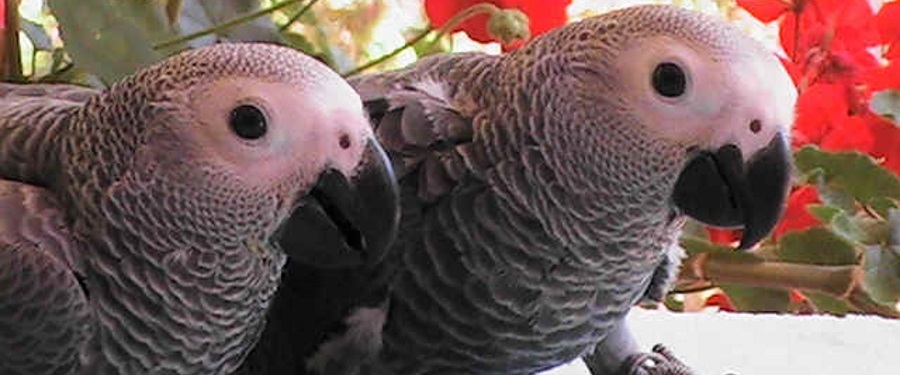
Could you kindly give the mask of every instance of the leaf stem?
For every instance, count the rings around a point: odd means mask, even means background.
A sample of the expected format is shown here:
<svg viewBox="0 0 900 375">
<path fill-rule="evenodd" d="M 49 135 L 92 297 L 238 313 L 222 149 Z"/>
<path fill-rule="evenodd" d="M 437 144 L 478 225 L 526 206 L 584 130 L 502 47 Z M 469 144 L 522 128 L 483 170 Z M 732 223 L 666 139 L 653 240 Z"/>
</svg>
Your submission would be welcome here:
<svg viewBox="0 0 900 375">
<path fill-rule="evenodd" d="M 751 286 L 774 288 L 785 290 L 796 289 L 823 293 L 845 301 L 861 311 L 891 318 L 900 318 L 900 313 L 871 300 L 862 288 L 864 273 L 863 269 L 857 265 L 830 266 L 770 261 L 766 261 L 744 257 L 735 257 L 734 254 L 708 252 L 690 256 L 684 261 L 679 279 L 683 281 L 708 281 L 716 284 L 733 283 Z"/>
<path fill-rule="evenodd" d="M 274 12 L 294 4 L 303 2 L 305 0 L 286 0 L 284 2 L 241 16 L 206 29 L 177 38 L 161 42 L 153 45 L 153 49 L 158 50 L 195 39 L 208 35 L 213 34 L 232 27 L 249 21 Z"/>
<path fill-rule="evenodd" d="M 426 30 L 418 34 L 401 46 L 379 57 L 342 74 L 343 77 L 348 77 L 359 73 L 384 62 L 394 57 L 403 51 L 413 46 L 433 31 L 437 31 L 434 40 L 438 40 L 466 20 L 477 15 L 486 13 L 491 14 L 502 10 L 495 5 L 488 3 L 480 3 L 469 7 L 459 12 L 452 17 L 444 24 L 438 28 L 429 25 Z"/>
<path fill-rule="evenodd" d="M 414 45 L 427 36 L 433 29 L 429 26 L 425 31 L 421 32 L 408 41 L 403 45 L 395 49 L 390 52 L 379 57 L 342 74 L 345 78 L 359 73 L 374 66 L 378 65 L 394 57 L 403 51 Z"/>
<path fill-rule="evenodd" d="M 285 31 L 305 14 L 312 6 L 316 4 L 320 0 L 312 0 L 306 5 L 296 13 L 283 25 L 279 28 L 279 32 L 283 32 Z"/>
</svg>

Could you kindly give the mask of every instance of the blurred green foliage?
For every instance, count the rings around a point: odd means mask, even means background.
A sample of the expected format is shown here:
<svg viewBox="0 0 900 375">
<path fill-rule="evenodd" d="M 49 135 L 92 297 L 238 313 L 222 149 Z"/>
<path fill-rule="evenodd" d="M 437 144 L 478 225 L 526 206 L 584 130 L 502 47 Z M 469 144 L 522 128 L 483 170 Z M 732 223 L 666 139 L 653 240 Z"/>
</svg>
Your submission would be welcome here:
<svg viewBox="0 0 900 375">
<path fill-rule="evenodd" d="M 191 0 L 77 0 L 25 0 L 20 5 L 20 36 L 23 46 L 24 77 L 31 82 L 65 82 L 102 87 L 138 69 L 179 51 L 220 42 L 237 41 L 270 42 L 289 46 L 316 57 L 340 73 L 350 71 L 371 60 L 402 46 L 406 38 L 428 31 L 423 22 L 392 34 L 394 44 L 387 46 L 375 36 L 376 27 L 388 13 L 387 2 L 382 0 L 358 1 L 333 7 L 330 1 L 308 0 L 221 0 L 213 1 Z M 406 50 L 405 64 L 425 54 L 449 51 L 447 40 L 437 41 L 431 34 Z M 396 66 L 389 63 L 383 67 Z"/>
</svg>

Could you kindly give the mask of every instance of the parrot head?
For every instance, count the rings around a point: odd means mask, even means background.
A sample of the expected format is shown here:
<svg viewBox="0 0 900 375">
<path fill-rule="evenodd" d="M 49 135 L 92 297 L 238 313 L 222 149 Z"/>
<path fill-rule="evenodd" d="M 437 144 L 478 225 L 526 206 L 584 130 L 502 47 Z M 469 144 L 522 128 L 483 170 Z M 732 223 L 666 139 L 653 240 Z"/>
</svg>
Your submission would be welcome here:
<svg viewBox="0 0 900 375">
<path fill-rule="evenodd" d="M 769 234 L 781 216 L 790 183 L 791 157 L 788 141 L 797 93 L 791 79 L 774 54 L 764 50 L 761 45 L 724 22 L 711 17 L 669 7 L 664 18 L 643 16 L 648 31 L 623 45 L 614 67 L 621 75 L 620 88 L 650 133 L 683 146 L 687 158 L 674 186 L 672 202 L 684 214 L 707 225 L 729 228 L 743 228 L 743 235 L 739 248 L 748 248 Z"/>
<path fill-rule="evenodd" d="M 557 76 L 568 90 L 560 109 L 554 109 L 561 118 L 575 118 L 567 127 L 579 127 L 573 132 L 578 139 L 565 139 L 563 145 L 584 144 L 588 138 L 602 140 L 590 145 L 588 153 L 576 156 L 587 165 L 601 166 L 609 170 L 596 176 L 616 175 L 612 182 L 599 183 L 608 189 L 620 189 L 625 194 L 656 189 L 661 185 L 667 188 L 658 198 L 668 200 L 672 212 L 685 215 L 710 226 L 744 229 L 739 248 L 748 248 L 769 234 L 782 214 L 790 184 L 791 158 L 788 139 L 793 121 L 797 93 L 791 78 L 773 53 L 723 20 L 673 6 L 648 5 L 622 9 L 560 28 L 520 53 L 538 69 L 552 72 L 549 61 L 530 59 L 550 50 L 556 58 L 552 67 L 565 67 L 571 74 Z M 553 79 L 544 79 L 540 85 L 553 85 Z M 629 161 L 626 168 L 619 161 Z M 597 183 L 584 179 L 583 184 Z"/>
<path fill-rule="evenodd" d="M 390 162 L 373 135 L 358 95 L 347 83 L 321 63 L 292 49 L 264 44 L 222 44 L 181 53 L 114 86 L 94 105 L 98 108 L 121 107 L 94 111 L 101 117 L 111 113 L 131 113 L 142 125 L 132 164 L 117 179 L 137 195 L 145 195 L 166 204 L 146 204 L 146 211 L 165 206 L 168 212 L 141 214 L 178 222 L 168 227 L 282 248 L 290 257 L 316 265 L 358 264 L 379 259 L 393 238 L 399 219 L 399 193 Z"/>
</svg>

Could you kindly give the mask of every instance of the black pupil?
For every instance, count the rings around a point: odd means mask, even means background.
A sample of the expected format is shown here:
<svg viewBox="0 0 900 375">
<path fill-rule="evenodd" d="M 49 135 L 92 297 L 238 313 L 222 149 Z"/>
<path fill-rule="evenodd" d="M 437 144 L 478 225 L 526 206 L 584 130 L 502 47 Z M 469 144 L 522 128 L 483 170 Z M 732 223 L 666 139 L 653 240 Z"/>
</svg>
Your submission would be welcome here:
<svg viewBox="0 0 900 375">
<path fill-rule="evenodd" d="M 680 96 L 685 92 L 686 84 L 686 77 L 684 71 L 676 64 L 667 62 L 657 65 L 653 73 L 652 82 L 654 88 L 661 96 L 673 98 Z"/>
<path fill-rule="evenodd" d="M 240 105 L 232 110 L 230 118 L 230 125 L 233 132 L 240 137 L 246 139 L 257 139 L 265 135 L 267 128 L 267 124 L 265 116 L 261 110 L 254 106 L 250 105 Z"/>
</svg>

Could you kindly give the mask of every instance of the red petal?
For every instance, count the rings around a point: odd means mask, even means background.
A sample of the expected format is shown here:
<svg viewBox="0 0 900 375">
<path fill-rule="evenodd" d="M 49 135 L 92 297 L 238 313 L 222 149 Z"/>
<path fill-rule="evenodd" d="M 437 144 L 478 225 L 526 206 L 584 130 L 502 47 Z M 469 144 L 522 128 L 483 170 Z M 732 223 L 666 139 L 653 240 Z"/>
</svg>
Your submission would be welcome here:
<svg viewBox="0 0 900 375">
<path fill-rule="evenodd" d="M 883 165 L 894 172 L 896 174 L 900 175 L 900 129 L 893 123 L 875 114 L 870 113 L 866 117 L 874 137 L 874 146 L 871 154 L 876 157 L 883 159 Z"/>
<path fill-rule="evenodd" d="M 790 293 L 789 293 L 791 301 L 797 303 L 805 301 L 807 299 L 805 295 L 800 291 L 796 289 L 791 289 Z"/>
<path fill-rule="evenodd" d="M 809 204 L 820 203 L 818 193 L 815 187 L 808 185 L 796 188 L 790 194 L 784 216 L 775 228 L 772 236 L 776 239 L 783 235 L 785 232 L 803 230 L 819 224 L 819 220 L 810 214 L 805 208 Z"/>
<path fill-rule="evenodd" d="M 807 0 L 797 3 L 791 14 L 785 17 L 780 26 L 779 34 L 782 46 L 794 62 L 801 64 L 811 57 L 811 53 L 832 51 L 836 46 L 852 55 L 879 42 L 874 13 L 866 0 Z"/>
<path fill-rule="evenodd" d="M 707 298 L 705 302 L 704 301 L 704 306 L 713 306 L 718 307 L 719 311 L 732 312 L 736 311 L 730 299 L 726 294 L 722 293 L 716 293 Z"/>
<path fill-rule="evenodd" d="M 848 50 L 862 49 L 879 44 L 879 36 L 877 26 L 877 22 L 874 11 L 867 0 L 816 0 L 817 4 L 825 1 L 834 3 L 833 10 L 835 38 L 840 40 Z"/>
<path fill-rule="evenodd" d="M 816 84 L 801 92 L 797 102 L 797 115 L 793 129 L 795 147 L 808 143 L 819 144 L 831 130 L 834 123 L 841 122 L 846 118 L 848 113 L 847 96 L 847 86 L 839 84 Z"/>
<path fill-rule="evenodd" d="M 775 0 L 737 0 L 737 4 L 763 23 L 768 23 L 773 21 L 789 10 L 791 5 L 785 1 Z"/>
<path fill-rule="evenodd" d="M 893 61 L 886 66 L 871 70 L 867 75 L 865 79 L 868 84 L 868 88 L 872 93 L 886 89 L 900 89 L 900 61 Z"/>
<path fill-rule="evenodd" d="M 722 229 L 710 227 L 706 228 L 710 242 L 722 245 L 732 246 L 741 241 L 742 231 L 738 230 Z"/>
<path fill-rule="evenodd" d="M 426 14 L 434 27 L 440 27 L 456 14 L 461 11 L 483 1 L 475 0 L 425 0 L 424 6 Z M 470 18 L 463 22 L 452 31 L 465 31 L 471 39 L 481 42 L 490 42 L 494 40 L 488 35 L 486 26 L 488 19 L 488 15 L 480 15 Z M 502 7 L 502 1 L 486 1 Z"/>
<path fill-rule="evenodd" d="M 798 19 L 797 15 L 793 13 L 788 13 L 779 25 L 779 39 L 782 47 L 790 59 L 792 61 L 799 64 L 803 63 L 803 55 L 799 49 L 798 45 L 799 40 L 798 38 L 799 32 Z"/>
<path fill-rule="evenodd" d="M 873 150 L 875 142 L 871 129 L 866 118 L 859 116 L 848 117 L 843 121 L 833 125 L 833 130 L 822 140 L 821 145 L 822 149 L 829 151 L 845 151 L 856 150 L 867 153 Z"/>
<path fill-rule="evenodd" d="M 900 44 L 900 2 L 892 2 L 883 5 L 876 17 L 878 29 L 882 43 L 888 45 L 896 45 Z M 900 50 L 895 53 L 900 55 Z"/>
</svg>

